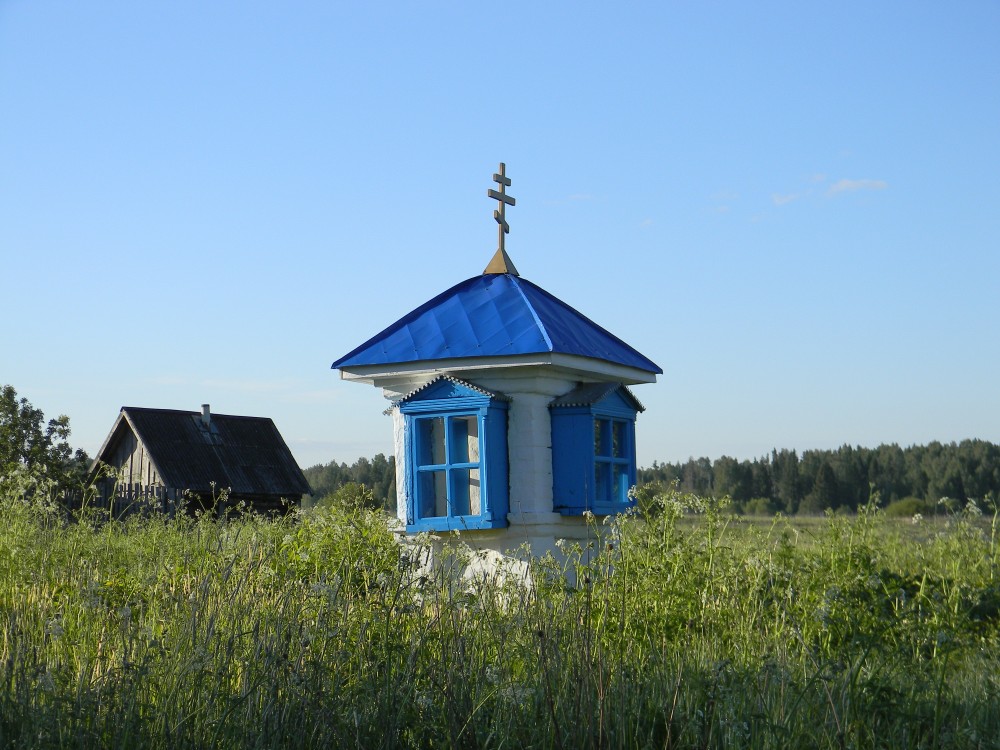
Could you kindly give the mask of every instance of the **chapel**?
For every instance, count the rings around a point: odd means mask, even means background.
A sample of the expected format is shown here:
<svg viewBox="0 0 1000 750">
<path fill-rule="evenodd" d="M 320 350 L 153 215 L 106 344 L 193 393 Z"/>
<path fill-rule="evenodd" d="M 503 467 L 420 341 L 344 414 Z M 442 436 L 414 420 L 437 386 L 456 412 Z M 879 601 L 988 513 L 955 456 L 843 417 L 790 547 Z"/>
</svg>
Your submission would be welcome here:
<svg viewBox="0 0 1000 750">
<path fill-rule="evenodd" d="M 502 162 L 487 196 L 497 201 L 498 247 L 483 272 L 441 292 L 332 363 L 343 379 L 379 387 L 388 402 L 393 424 L 397 479 L 397 517 L 404 532 L 457 532 L 474 547 L 500 553 L 527 545 L 535 555 L 552 549 L 558 539 L 582 540 L 592 518 L 620 513 L 633 505 L 628 491 L 636 482 L 635 422 L 643 407 L 630 386 L 654 382 L 662 369 L 630 345 L 518 273 L 505 248 L 506 208 L 516 202 L 506 191 L 511 184 Z"/>
</svg>

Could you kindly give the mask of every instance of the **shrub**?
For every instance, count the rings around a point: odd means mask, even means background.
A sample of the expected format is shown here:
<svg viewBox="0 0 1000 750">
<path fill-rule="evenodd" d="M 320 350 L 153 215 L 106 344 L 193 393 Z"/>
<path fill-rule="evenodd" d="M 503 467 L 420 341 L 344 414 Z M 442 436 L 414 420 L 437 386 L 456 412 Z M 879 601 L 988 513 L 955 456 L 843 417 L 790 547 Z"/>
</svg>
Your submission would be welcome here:
<svg viewBox="0 0 1000 750">
<path fill-rule="evenodd" d="M 774 503 L 768 498 L 760 497 L 752 498 L 745 503 L 742 510 L 745 515 L 760 516 L 772 516 L 776 513 L 778 509 Z"/>
<path fill-rule="evenodd" d="M 933 515 L 935 512 L 935 505 L 911 496 L 891 502 L 884 510 L 885 516 L 895 518 L 911 518 L 917 514 L 925 516 Z"/>
</svg>

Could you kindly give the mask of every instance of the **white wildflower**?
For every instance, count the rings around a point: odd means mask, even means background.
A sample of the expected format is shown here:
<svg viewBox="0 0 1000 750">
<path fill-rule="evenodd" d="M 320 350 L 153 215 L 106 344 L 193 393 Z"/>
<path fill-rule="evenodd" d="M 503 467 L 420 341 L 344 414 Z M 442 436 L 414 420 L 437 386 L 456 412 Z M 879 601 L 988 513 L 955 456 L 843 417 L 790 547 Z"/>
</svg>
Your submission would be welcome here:
<svg viewBox="0 0 1000 750">
<path fill-rule="evenodd" d="M 42 692 L 51 693 L 55 691 L 56 687 L 54 679 L 50 671 L 46 667 L 46 671 L 38 678 L 38 687 Z"/>
</svg>

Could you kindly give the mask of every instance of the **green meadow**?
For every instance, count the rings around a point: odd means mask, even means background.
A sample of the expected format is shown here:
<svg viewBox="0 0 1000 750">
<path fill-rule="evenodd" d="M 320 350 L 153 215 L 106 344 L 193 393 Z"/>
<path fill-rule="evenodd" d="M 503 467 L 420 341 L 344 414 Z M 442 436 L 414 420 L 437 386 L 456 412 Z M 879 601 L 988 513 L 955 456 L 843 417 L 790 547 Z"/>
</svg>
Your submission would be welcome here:
<svg viewBox="0 0 1000 750">
<path fill-rule="evenodd" d="M 252 516 L 150 516 L 110 522 L 91 510 L 68 516 L 45 488 L 22 476 L 0 486 L 0 748 L 632 748 L 980 748 L 1000 746 L 1000 593 L 995 512 L 970 503 L 941 521 L 891 522 L 872 503 L 854 516 L 832 516 L 796 526 L 782 519 L 748 521 L 728 514 L 725 504 L 673 491 L 641 498 L 641 512 L 607 523 L 594 519 L 590 544 L 563 547 L 560 558 L 528 559 L 484 576 L 464 578 L 456 574 L 476 555 L 461 534 L 434 568 L 422 566 L 430 538 L 400 547 L 380 513 L 348 500 L 271 520 Z"/>
</svg>

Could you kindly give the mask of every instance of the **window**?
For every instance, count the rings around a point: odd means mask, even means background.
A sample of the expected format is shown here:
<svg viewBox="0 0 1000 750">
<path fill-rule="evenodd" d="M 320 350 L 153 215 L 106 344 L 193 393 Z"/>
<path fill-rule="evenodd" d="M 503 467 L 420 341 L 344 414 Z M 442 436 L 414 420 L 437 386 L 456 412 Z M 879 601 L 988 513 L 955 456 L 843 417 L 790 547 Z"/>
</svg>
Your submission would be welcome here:
<svg viewBox="0 0 1000 750">
<path fill-rule="evenodd" d="M 552 417 L 553 478 L 554 509 L 565 515 L 578 515 L 588 511 L 601 515 L 621 512 L 633 504 L 628 495 L 628 489 L 636 483 L 636 472 L 634 432 L 635 419 L 642 406 L 622 383 L 591 383 L 581 385 L 549 404 Z"/>
<path fill-rule="evenodd" d="M 482 510 L 480 479 L 481 475 L 478 414 L 415 418 L 413 422 L 417 437 L 415 441 L 417 458 L 415 467 L 420 514 L 423 518 L 480 515 Z"/>
<path fill-rule="evenodd" d="M 508 477 L 506 435 L 506 398 L 452 378 L 442 377 L 402 400 L 398 406 L 404 417 L 407 449 L 406 488 L 408 530 L 450 530 L 496 528 L 507 525 Z"/>
<path fill-rule="evenodd" d="M 631 452 L 628 448 L 633 430 L 634 421 L 604 417 L 594 417 L 594 469 L 595 505 L 625 504 L 629 502 L 628 491 L 633 482 Z"/>
</svg>

